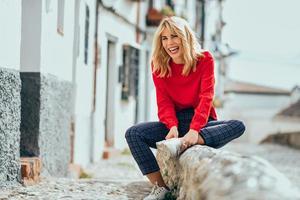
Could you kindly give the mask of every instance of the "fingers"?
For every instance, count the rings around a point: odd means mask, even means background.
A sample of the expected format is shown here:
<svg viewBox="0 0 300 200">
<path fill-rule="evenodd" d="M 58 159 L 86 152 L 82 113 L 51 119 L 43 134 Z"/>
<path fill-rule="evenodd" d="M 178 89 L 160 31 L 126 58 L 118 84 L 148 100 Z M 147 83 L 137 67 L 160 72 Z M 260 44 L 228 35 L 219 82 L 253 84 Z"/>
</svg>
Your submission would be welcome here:
<svg viewBox="0 0 300 200">
<path fill-rule="evenodd" d="M 166 137 L 166 139 L 169 139 L 174 138 L 174 134 L 168 134 Z"/>
<path fill-rule="evenodd" d="M 165 138 L 166 139 L 177 138 L 179 137 L 175 134 L 169 134 L 171 135 L 168 134 Z"/>
<path fill-rule="evenodd" d="M 183 152 L 188 148 L 189 148 L 188 142 L 187 144 L 185 141 L 183 141 L 181 146 L 180 147 L 180 151 Z"/>
<path fill-rule="evenodd" d="M 187 138 L 182 138 L 182 141 L 180 149 L 181 147 L 181 151 L 183 151 L 192 146 L 193 146 L 192 142 L 186 139 Z"/>
<path fill-rule="evenodd" d="M 170 131 L 165 138 L 165 139 L 178 138 L 178 132 L 174 131 Z"/>
<path fill-rule="evenodd" d="M 173 135 L 169 134 L 171 135 L 168 134 L 165 138 L 165 139 L 169 139 L 173 138 Z"/>
</svg>

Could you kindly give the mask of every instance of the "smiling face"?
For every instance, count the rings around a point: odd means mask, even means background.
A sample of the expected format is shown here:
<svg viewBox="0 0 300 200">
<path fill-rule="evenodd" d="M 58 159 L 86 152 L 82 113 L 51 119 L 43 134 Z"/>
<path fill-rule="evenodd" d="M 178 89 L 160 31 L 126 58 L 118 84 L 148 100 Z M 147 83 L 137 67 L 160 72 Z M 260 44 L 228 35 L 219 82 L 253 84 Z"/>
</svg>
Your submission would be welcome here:
<svg viewBox="0 0 300 200">
<path fill-rule="evenodd" d="M 176 34 L 171 32 L 168 28 L 164 28 L 164 29 L 161 33 L 161 37 L 162 45 L 164 49 L 171 58 L 172 58 L 173 62 L 178 63 L 176 64 L 181 64 L 184 62 L 183 59 L 183 51 L 182 42 L 180 38 Z"/>
</svg>

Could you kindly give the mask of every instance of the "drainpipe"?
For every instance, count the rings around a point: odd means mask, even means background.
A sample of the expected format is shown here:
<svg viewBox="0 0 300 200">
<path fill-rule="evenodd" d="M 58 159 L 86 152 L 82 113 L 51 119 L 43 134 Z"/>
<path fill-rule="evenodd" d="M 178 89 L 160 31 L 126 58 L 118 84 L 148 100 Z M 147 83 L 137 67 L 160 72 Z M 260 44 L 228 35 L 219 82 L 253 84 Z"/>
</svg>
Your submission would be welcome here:
<svg viewBox="0 0 300 200">
<path fill-rule="evenodd" d="M 205 49 L 204 48 L 205 42 L 205 14 L 206 16 L 205 9 L 205 0 L 201 0 L 201 31 L 200 40 L 201 48 Z"/>
<path fill-rule="evenodd" d="M 139 45 L 140 41 L 140 33 L 139 29 L 140 19 L 140 1 L 138 1 L 137 4 L 137 10 L 136 25 L 136 43 L 138 43 Z"/>
</svg>

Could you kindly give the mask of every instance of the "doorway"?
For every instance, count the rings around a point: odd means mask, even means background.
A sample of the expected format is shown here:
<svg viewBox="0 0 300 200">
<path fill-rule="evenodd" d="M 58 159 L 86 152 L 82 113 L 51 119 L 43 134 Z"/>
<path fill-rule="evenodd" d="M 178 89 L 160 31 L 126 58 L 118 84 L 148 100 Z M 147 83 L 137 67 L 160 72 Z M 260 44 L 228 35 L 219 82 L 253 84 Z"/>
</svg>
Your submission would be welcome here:
<svg viewBox="0 0 300 200">
<path fill-rule="evenodd" d="M 116 67 L 116 44 L 115 40 L 109 39 L 108 38 L 107 47 L 107 64 L 106 93 L 106 97 L 105 118 L 105 142 L 107 147 L 113 147 L 114 145 L 114 132 L 115 126 L 114 122 L 115 116 L 115 97 L 116 75 L 115 71 Z"/>
</svg>

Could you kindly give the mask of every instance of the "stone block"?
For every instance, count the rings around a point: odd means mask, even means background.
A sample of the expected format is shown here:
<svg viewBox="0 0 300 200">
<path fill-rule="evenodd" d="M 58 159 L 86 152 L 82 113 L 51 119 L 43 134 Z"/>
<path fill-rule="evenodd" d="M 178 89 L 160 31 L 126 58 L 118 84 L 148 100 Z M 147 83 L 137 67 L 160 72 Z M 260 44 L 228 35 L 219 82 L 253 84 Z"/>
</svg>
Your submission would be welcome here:
<svg viewBox="0 0 300 200">
<path fill-rule="evenodd" d="M 227 151 L 214 149 L 206 146 L 196 145 L 181 153 L 180 148 L 181 143 L 180 139 L 172 139 L 157 143 L 158 150 L 157 153 L 157 159 L 164 179 L 167 185 L 174 190 L 179 200 L 193 200 L 197 199 L 216 200 L 230 200 L 235 199 L 244 200 L 248 199 L 255 200 L 267 199 L 278 200 L 293 200 L 300 199 L 300 193 L 283 174 L 278 171 L 270 164 L 262 158 L 245 156 Z"/>
<path fill-rule="evenodd" d="M 10 182 L 17 182 L 20 178 L 20 162 L 19 164 L 20 156 L 20 137 L 21 105 L 21 99 L 20 95 L 21 87 L 21 81 L 19 75 L 17 71 L 0 68 L 0 185 L 4 186 Z"/>
</svg>

